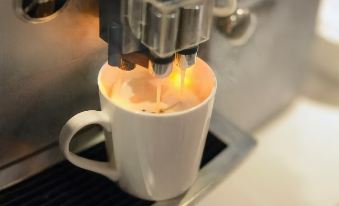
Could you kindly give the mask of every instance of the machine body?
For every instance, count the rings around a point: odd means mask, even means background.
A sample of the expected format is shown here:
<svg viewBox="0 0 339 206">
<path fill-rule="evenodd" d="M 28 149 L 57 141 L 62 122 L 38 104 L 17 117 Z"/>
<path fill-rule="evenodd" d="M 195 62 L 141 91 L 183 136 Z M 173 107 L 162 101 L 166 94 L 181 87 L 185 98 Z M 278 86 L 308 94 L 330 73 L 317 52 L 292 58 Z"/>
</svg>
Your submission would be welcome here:
<svg viewBox="0 0 339 206">
<path fill-rule="evenodd" d="M 195 59 L 199 44 L 209 39 L 213 12 L 214 0 L 118 0 L 114 1 L 100 0 L 100 37 L 108 43 L 108 61 L 110 65 L 119 67 L 124 70 L 132 70 L 137 64 L 148 68 L 149 61 L 153 72 L 157 77 L 166 77 L 171 71 L 175 57 L 177 57 L 180 68 L 187 68 L 195 64 Z"/>
</svg>

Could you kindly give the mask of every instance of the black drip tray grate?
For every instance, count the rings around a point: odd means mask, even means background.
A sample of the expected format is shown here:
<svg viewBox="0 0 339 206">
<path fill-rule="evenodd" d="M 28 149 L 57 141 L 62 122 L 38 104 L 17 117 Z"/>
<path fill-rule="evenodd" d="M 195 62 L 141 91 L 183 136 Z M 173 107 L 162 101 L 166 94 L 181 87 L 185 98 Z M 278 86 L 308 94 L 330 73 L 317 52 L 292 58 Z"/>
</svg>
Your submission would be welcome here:
<svg viewBox="0 0 339 206">
<path fill-rule="evenodd" d="M 150 205 L 154 202 L 139 199 L 129 195 L 122 191 L 115 183 L 100 175 L 79 168 L 66 161 L 64 161 L 18 184 L 4 190 L 0 192 L 0 206 L 83 206 L 87 205 L 104 206 L 137 206 Z M 201 168 L 224 149 L 226 148 L 226 145 L 215 137 L 212 133 L 209 133 L 207 139 L 202 161 Z M 101 143 L 81 153 L 81 155 L 92 159 L 101 160 L 105 160 L 106 158 L 104 143 Z"/>
</svg>

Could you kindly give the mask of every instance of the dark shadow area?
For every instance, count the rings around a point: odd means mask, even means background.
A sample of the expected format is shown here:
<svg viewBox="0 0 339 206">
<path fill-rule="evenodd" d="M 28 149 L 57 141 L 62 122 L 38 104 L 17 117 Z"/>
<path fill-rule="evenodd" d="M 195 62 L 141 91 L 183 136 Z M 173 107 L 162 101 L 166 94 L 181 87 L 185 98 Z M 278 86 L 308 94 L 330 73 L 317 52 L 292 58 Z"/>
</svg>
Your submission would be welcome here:
<svg viewBox="0 0 339 206">
<path fill-rule="evenodd" d="M 150 205 L 154 202 L 139 199 L 132 196 L 121 190 L 117 184 L 102 176 L 79 168 L 66 161 L 64 161 L 20 183 L 0 192 L 0 206 L 18 206 L 22 205 L 29 206 L 55 206 L 59 205 L 66 206 L 71 206 L 75 205 L 80 206 L 90 205 L 103 206 L 113 206 L 117 205 L 122 206 L 137 206 Z M 212 133 L 208 134 L 201 164 L 201 168 L 214 158 L 218 154 L 227 147 L 224 143 L 217 139 Z M 104 143 L 101 143 L 81 153 L 84 157 L 101 161 L 107 160 Z"/>
</svg>

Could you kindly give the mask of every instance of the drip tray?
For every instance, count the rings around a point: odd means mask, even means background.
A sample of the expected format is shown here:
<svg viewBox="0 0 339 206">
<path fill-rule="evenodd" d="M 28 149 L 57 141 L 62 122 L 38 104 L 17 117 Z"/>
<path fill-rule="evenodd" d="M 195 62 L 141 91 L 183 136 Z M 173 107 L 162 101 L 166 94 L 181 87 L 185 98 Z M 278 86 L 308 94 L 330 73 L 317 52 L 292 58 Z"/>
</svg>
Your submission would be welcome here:
<svg viewBox="0 0 339 206">
<path fill-rule="evenodd" d="M 131 196 L 120 189 L 117 184 L 100 175 L 78 168 L 67 161 L 63 161 L 36 175 L 24 181 L 4 190 L 0 191 L 0 206 L 18 206 L 22 205 L 29 206 L 37 206 L 41 205 L 48 206 L 60 205 L 64 206 L 83 205 L 109 206 L 120 205 L 133 206 L 156 205 L 160 206 L 187 205 L 192 204 L 197 201 L 206 194 L 234 168 L 255 144 L 254 140 L 248 136 L 242 133 L 235 127 L 222 119 L 218 115 L 214 115 L 211 121 L 211 130 L 208 134 L 201 164 L 201 170 L 197 180 L 187 193 L 174 199 L 158 202 L 145 201 Z M 105 146 L 103 142 L 92 147 L 81 153 L 80 155 L 93 159 L 106 161 Z"/>
</svg>

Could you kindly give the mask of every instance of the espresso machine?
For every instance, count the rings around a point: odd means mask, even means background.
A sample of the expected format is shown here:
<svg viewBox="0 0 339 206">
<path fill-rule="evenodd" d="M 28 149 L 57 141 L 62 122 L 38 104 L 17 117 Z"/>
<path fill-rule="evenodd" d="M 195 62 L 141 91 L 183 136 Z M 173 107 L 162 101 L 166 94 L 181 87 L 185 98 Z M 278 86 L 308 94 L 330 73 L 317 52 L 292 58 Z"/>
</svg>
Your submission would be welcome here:
<svg viewBox="0 0 339 206">
<path fill-rule="evenodd" d="M 185 196 L 166 204 L 175 205 L 195 202 L 229 173 L 249 152 L 255 144 L 248 134 L 286 106 L 298 92 L 300 83 L 305 73 L 306 55 L 303 51 L 308 48 L 311 41 L 317 0 L 286 0 L 282 1 L 276 0 L 190 0 L 5 0 L 0 2 L 0 92 L 2 96 L 0 100 L 0 204 L 3 198 L 1 191 L 9 191 L 19 183 L 29 181 L 31 177 L 64 160 L 59 150 L 57 139 L 61 127 L 69 117 L 81 111 L 99 107 L 96 79 L 100 66 L 106 61 L 115 69 L 132 70 L 138 65 L 150 68 L 157 78 L 164 78 L 170 74 L 175 61 L 182 70 L 194 65 L 197 55 L 206 61 L 215 71 L 218 81 L 218 88 L 213 116 L 211 122 L 211 132 L 227 144 L 226 151 L 202 170 L 200 179 Z M 82 133 L 72 145 L 74 151 L 82 151 L 102 141 L 103 137 L 100 127 L 92 127 Z M 93 134 L 97 134 L 97 138 L 87 138 Z"/>
</svg>

